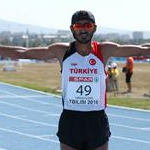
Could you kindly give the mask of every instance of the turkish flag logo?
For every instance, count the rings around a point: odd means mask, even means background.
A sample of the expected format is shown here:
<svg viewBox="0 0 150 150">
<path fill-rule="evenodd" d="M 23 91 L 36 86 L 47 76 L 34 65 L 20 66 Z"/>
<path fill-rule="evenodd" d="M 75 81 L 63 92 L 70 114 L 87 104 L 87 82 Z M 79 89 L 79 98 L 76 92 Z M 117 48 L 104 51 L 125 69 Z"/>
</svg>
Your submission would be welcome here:
<svg viewBox="0 0 150 150">
<path fill-rule="evenodd" d="M 95 65 L 96 64 L 96 60 L 92 58 L 92 59 L 89 60 L 90 65 Z"/>
</svg>

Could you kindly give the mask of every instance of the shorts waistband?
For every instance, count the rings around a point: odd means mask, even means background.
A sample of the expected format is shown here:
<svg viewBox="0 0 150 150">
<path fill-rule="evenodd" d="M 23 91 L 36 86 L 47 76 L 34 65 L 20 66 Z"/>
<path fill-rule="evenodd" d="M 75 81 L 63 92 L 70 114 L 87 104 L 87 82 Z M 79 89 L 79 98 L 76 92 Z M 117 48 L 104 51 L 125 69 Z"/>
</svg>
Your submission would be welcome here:
<svg viewBox="0 0 150 150">
<path fill-rule="evenodd" d="M 105 110 L 93 111 L 75 111 L 63 109 L 63 113 L 73 115 L 87 116 L 96 116 L 99 115 L 97 116 L 104 114 L 105 114 Z"/>
</svg>

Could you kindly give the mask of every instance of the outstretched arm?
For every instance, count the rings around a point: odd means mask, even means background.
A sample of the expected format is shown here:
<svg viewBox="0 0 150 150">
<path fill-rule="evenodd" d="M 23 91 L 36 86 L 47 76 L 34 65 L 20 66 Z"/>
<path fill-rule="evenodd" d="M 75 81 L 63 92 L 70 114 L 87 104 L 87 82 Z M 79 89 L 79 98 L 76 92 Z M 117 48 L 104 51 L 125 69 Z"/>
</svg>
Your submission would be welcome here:
<svg viewBox="0 0 150 150">
<path fill-rule="evenodd" d="M 9 57 L 13 59 L 48 59 L 57 58 L 61 61 L 62 58 L 66 51 L 69 44 L 61 43 L 55 43 L 57 44 L 53 44 L 46 47 L 36 47 L 28 48 L 16 46 L 0 46 L 0 55 L 2 55 L 2 57 Z"/>
<path fill-rule="evenodd" d="M 103 56 L 104 56 L 105 61 L 108 61 L 106 60 L 110 57 L 122 57 L 137 56 L 143 56 L 150 55 L 150 47 L 138 45 L 122 45 L 110 42 L 105 42 L 101 44 Z"/>
</svg>

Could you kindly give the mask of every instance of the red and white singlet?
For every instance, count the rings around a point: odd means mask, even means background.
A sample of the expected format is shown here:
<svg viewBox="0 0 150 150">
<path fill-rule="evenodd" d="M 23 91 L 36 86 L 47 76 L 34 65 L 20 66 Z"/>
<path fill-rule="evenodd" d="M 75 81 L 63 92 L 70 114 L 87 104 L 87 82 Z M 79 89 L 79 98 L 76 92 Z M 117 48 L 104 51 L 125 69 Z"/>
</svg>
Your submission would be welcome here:
<svg viewBox="0 0 150 150">
<path fill-rule="evenodd" d="M 62 91 L 63 105 L 64 109 L 68 110 L 81 111 L 97 111 L 105 109 L 106 105 L 106 75 L 104 67 L 103 60 L 100 49 L 100 45 L 96 42 L 92 42 L 93 47 L 92 51 L 89 55 L 85 56 L 80 55 L 75 48 L 75 43 L 73 42 L 70 47 L 68 51 L 66 53 L 64 57 L 62 68 Z"/>
</svg>

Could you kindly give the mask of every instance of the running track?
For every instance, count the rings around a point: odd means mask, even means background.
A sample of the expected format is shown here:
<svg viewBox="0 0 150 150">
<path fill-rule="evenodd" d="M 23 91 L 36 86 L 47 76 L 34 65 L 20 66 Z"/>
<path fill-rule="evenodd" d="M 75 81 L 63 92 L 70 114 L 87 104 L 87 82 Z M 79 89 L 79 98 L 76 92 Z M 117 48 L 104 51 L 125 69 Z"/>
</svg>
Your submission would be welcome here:
<svg viewBox="0 0 150 150">
<path fill-rule="evenodd" d="M 56 136 L 57 127 L 60 114 L 62 110 L 61 101 L 60 97 L 32 90 L 11 85 L 0 82 L 0 150 L 60 150 L 58 140 Z M 106 110 L 109 118 L 112 135 L 110 139 L 109 150 L 150 150 L 150 111 L 146 111 L 130 109 L 109 106 Z"/>
</svg>

